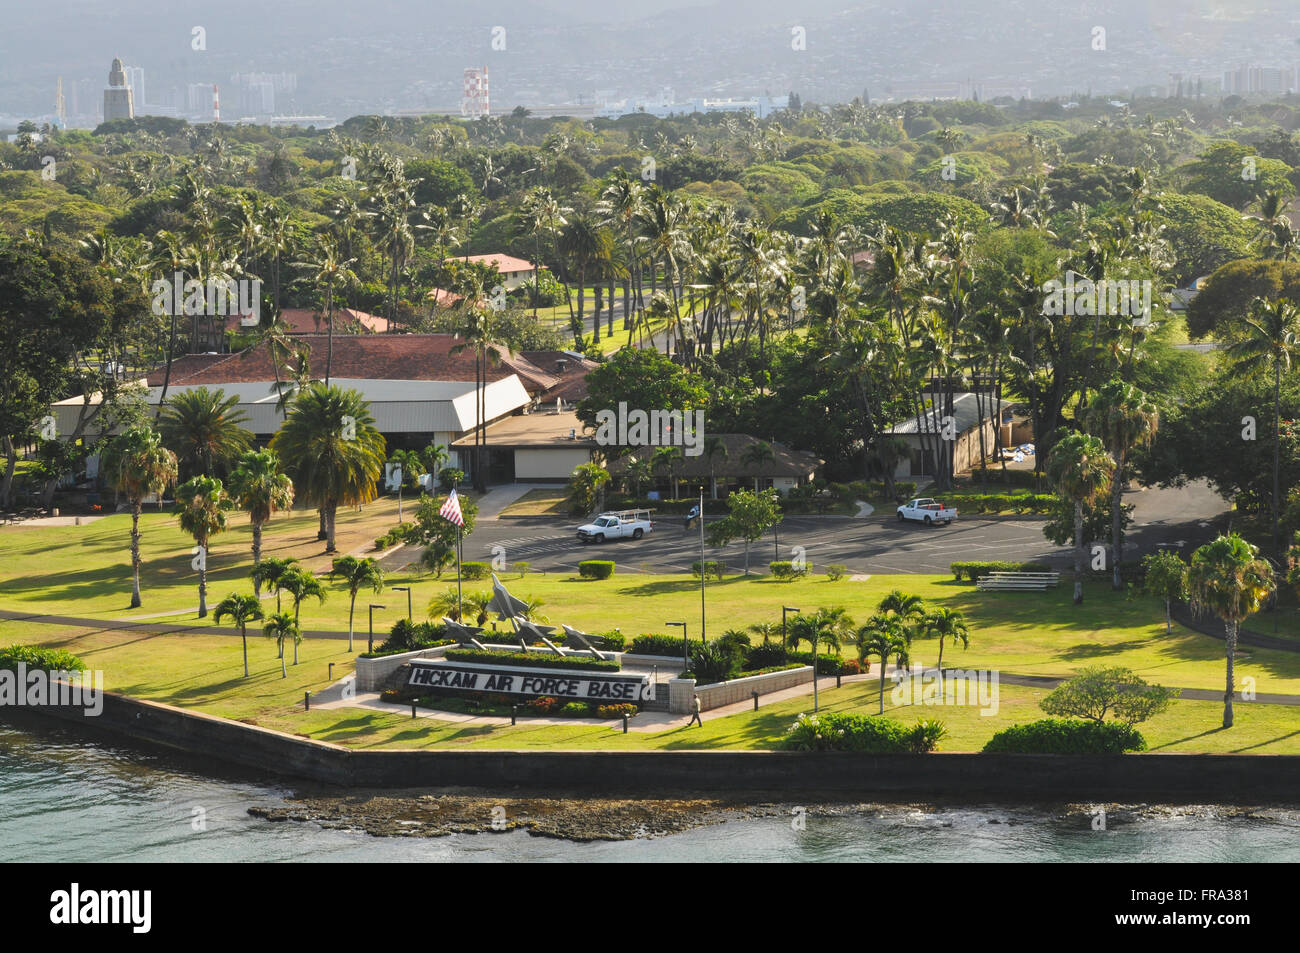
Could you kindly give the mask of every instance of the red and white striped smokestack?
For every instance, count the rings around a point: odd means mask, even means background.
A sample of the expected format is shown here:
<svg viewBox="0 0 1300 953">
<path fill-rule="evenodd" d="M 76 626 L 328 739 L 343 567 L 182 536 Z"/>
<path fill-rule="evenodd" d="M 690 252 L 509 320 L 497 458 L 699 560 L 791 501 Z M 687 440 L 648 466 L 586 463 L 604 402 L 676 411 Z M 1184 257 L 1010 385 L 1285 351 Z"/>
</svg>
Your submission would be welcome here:
<svg viewBox="0 0 1300 953">
<path fill-rule="evenodd" d="M 490 115 L 490 102 L 488 72 L 488 67 L 485 65 L 482 70 L 482 115 L 486 116 Z"/>
<path fill-rule="evenodd" d="M 220 116 L 219 93 L 217 84 L 213 84 L 213 123 L 220 123 Z"/>
</svg>

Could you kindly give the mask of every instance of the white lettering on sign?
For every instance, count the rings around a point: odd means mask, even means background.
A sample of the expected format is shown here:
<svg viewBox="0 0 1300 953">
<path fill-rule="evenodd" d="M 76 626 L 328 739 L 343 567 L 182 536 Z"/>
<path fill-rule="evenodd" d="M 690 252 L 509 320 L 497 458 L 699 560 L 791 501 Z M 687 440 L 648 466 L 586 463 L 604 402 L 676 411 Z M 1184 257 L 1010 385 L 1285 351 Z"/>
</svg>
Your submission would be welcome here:
<svg viewBox="0 0 1300 953">
<path fill-rule="evenodd" d="M 635 702 L 642 698 L 649 680 L 646 676 L 613 675 L 605 677 L 522 669 L 518 672 L 504 672 L 497 669 L 478 669 L 455 668 L 445 664 L 412 664 L 412 672 L 408 683 L 410 687 L 455 689 L 510 694 L 604 701 Z"/>
</svg>

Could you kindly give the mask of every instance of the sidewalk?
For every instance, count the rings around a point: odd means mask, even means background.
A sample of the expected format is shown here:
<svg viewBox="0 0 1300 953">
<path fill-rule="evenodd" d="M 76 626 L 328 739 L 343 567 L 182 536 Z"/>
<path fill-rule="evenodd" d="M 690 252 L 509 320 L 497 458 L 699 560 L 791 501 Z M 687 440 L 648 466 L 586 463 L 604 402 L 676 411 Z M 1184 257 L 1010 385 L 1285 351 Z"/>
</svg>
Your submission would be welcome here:
<svg viewBox="0 0 1300 953">
<path fill-rule="evenodd" d="M 505 509 L 534 489 L 543 488 L 555 489 L 553 484 L 536 484 L 516 483 L 492 488 L 477 501 L 478 509 L 477 519 L 495 521 Z"/>
</svg>

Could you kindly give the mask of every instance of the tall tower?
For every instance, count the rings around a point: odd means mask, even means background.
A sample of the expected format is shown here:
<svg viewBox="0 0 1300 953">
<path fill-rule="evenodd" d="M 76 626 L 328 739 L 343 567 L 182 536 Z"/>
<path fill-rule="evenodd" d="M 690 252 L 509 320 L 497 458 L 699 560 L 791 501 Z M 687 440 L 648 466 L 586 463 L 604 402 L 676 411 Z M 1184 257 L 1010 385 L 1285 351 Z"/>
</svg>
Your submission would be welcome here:
<svg viewBox="0 0 1300 953">
<path fill-rule="evenodd" d="M 118 119 L 129 119 L 134 118 L 133 92 L 127 82 L 122 62 L 118 57 L 112 61 L 109 77 L 108 87 L 104 90 L 104 121 L 109 122 Z"/>
<path fill-rule="evenodd" d="M 217 84 L 213 83 L 213 102 L 212 106 L 213 110 L 213 123 L 220 123 L 220 112 L 219 93 Z"/>
<path fill-rule="evenodd" d="M 464 70 L 464 78 L 463 97 L 461 107 L 462 115 L 471 118 L 479 118 L 488 116 L 490 112 L 488 77 L 488 70 L 485 66 L 480 69 L 468 68 Z"/>
<path fill-rule="evenodd" d="M 55 108 L 55 113 L 57 121 L 57 125 L 61 128 L 66 128 L 66 108 L 61 75 L 57 78 Z"/>
</svg>

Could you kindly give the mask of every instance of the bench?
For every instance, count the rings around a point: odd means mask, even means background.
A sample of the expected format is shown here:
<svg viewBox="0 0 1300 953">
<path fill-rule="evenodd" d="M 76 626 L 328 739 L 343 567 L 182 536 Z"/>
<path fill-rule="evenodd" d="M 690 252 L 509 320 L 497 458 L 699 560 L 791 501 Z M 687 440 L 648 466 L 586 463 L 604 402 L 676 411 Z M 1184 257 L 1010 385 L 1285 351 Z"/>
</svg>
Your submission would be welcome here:
<svg viewBox="0 0 1300 953">
<path fill-rule="evenodd" d="M 1059 582 L 1059 574 L 1054 572 L 993 572 L 980 578 L 977 583 L 978 590 L 1043 591 L 1049 587 L 1055 587 Z"/>
</svg>

